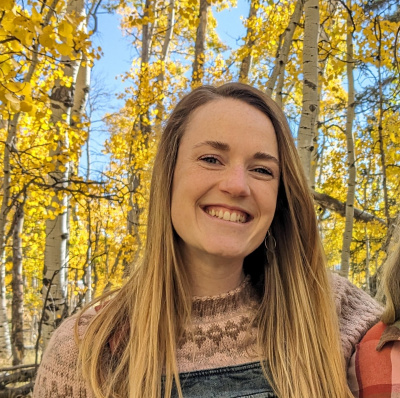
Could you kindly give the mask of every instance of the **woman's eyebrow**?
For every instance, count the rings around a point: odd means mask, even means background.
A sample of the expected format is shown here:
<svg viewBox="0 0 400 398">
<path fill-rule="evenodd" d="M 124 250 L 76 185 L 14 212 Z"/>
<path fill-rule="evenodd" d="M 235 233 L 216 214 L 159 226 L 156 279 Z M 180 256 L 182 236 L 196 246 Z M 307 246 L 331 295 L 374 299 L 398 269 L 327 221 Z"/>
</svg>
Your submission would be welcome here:
<svg viewBox="0 0 400 398">
<path fill-rule="evenodd" d="M 270 154 L 263 152 L 258 152 L 254 155 L 254 159 L 259 160 L 263 160 L 272 161 L 276 163 L 279 167 L 279 160 L 274 156 Z"/>
<path fill-rule="evenodd" d="M 220 141 L 216 141 L 208 140 L 199 143 L 194 146 L 194 148 L 197 148 L 203 146 L 210 146 L 215 149 L 227 152 L 231 149 L 230 148 L 229 144 Z M 256 152 L 253 157 L 254 159 L 259 160 L 272 161 L 278 165 L 279 167 L 279 160 L 274 156 L 270 154 L 263 152 Z"/>
<path fill-rule="evenodd" d="M 229 144 L 221 142 L 222 141 L 215 141 L 207 140 L 209 141 L 204 141 L 197 144 L 193 147 L 195 148 L 203 146 L 210 146 L 215 149 L 225 151 L 229 151 L 230 149 L 230 148 Z"/>
</svg>

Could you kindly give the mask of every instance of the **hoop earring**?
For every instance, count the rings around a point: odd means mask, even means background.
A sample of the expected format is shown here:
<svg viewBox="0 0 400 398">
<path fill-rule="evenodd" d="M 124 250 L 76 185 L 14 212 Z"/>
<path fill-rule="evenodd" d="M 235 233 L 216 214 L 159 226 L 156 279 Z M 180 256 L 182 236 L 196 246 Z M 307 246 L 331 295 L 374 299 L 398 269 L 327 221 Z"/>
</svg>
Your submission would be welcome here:
<svg viewBox="0 0 400 398">
<path fill-rule="evenodd" d="M 276 248 L 276 241 L 275 239 L 270 232 L 270 230 L 268 230 L 266 236 L 264 240 L 264 244 L 267 251 L 274 252 Z M 271 248 L 271 244 L 272 242 L 272 246 Z"/>
</svg>

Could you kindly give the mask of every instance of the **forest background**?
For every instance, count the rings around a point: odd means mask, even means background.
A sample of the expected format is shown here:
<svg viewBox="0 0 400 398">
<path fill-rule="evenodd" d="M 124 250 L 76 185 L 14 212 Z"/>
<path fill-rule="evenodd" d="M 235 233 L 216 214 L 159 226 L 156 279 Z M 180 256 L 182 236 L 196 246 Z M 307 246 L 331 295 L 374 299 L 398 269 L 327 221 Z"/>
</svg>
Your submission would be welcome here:
<svg viewBox="0 0 400 398">
<path fill-rule="evenodd" d="M 394 223 L 399 222 L 400 118 L 399 74 L 400 6 L 395 0 L 107 0 L 3 0 L 0 6 L 0 352 L 8 376 L 13 371 L 36 372 L 23 363 L 39 363 L 41 349 L 45 347 L 52 332 L 63 319 L 106 290 L 120 286 L 130 267 L 139 262 L 146 233 L 146 212 L 153 159 L 162 127 L 170 111 L 184 93 L 201 84 L 221 84 L 228 81 L 248 82 L 272 96 L 283 108 L 288 118 L 313 195 L 329 266 L 379 299 L 379 279 Z M 98 27 L 98 14 L 105 11 L 119 15 L 120 27 L 132 49 L 117 57 L 115 64 L 124 59 L 127 66 L 117 101 L 110 97 L 107 77 L 91 79 L 91 71 L 102 56 L 102 50 L 92 43 Z M 228 41 L 218 34 L 217 27 L 220 13 L 238 6 L 247 10 L 238 29 L 243 35 Z M 93 138 L 103 146 L 93 154 Z M 0 377 L 0 396 L 7 383 Z"/>
</svg>

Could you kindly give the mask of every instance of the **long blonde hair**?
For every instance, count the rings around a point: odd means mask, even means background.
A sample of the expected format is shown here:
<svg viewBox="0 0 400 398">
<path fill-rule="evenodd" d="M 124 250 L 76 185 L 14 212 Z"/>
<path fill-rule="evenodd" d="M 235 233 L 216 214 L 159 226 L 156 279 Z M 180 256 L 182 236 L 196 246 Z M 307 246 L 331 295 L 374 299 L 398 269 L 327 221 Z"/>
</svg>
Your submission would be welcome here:
<svg viewBox="0 0 400 398">
<path fill-rule="evenodd" d="M 397 223 L 394 230 L 388 252 L 388 256 L 384 266 L 384 270 L 382 280 L 384 294 L 386 303 L 385 305 L 385 309 L 381 317 L 382 321 L 387 324 L 391 324 L 399 320 L 400 320 L 400 216 L 398 216 L 396 221 Z"/>
<path fill-rule="evenodd" d="M 136 268 L 126 283 L 93 319 L 80 343 L 79 361 L 83 375 L 89 382 L 96 397 L 119 398 L 159 398 L 163 389 L 168 398 L 174 383 L 182 397 L 175 354 L 177 342 L 191 317 L 191 297 L 185 269 L 177 249 L 177 243 L 171 220 L 171 189 L 179 145 L 190 117 L 195 109 L 216 99 L 231 98 L 243 101 L 264 113 L 273 123 L 278 143 L 281 176 L 276 213 L 269 231 L 276 241 L 276 250 L 267 254 L 263 244 L 245 259 L 244 268 L 262 297 L 256 320 L 258 327 L 258 344 L 265 360 L 262 364 L 266 376 L 278 395 L 285 398 L 324 397 L 336 398 L 351 397 L 346 383 L 344 359 L 341 352 L 338 325 L 317 226 L 313 203 L 289 127 L 283 113 L 273 100 L 255 88 L 239 83 L 230 83 L 219 87 L 203 86 L 186 95 L 178 104 L 170 116 L 163 133 L 155 160 L 151 187 L 146 248 L 142 264 Z M 109 345 L 111 338 L 118 342 L 117 348 L 110 352 Z"/>
</svg>

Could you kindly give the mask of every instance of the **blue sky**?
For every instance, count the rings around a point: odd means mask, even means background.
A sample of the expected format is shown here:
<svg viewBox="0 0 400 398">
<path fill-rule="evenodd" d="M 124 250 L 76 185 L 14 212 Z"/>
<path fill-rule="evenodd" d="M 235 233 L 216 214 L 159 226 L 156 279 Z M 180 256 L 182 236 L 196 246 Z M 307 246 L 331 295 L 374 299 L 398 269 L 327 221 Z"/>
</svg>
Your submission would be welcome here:
<svg viewBox="0 0 400 398">
<path fill-rule="evenodd" d="M 117 92 L 122 90 L 123 86 L 118 76 L 130 69 L 130 60 L 133 58 L 134 52 L 127 40 L 123 37 L 119 27 L 119 18 L 116 14 L 100 13 L 98 16 L 98 30 L 93 38 L 94 45 L 102 48 L 104 56 L 96 62 L 93 73 L 107 78 L 107 83 L 115 87 Z M 225 10 L 214 14 L 218 22 L 217 30 L 221 39 L 230 46 L 234 48 L 238 46 L 238 41 L 245 33 L 240 16 L 247 18 L 248 14 L 249 4 L 248 0 L 238 0 L 238 7 Z"/>
<path fill-rule="evenodd" d="M 101 171 L 106 167 L 108 160 L 101 152 L 105 140 L 108 136 L 108 132 L 105 129 L 104 124 L 100 121 L 104 112 L 114 112 L 124 105 L 122 102 L 117 100 L 116 96 L 124 90 L 124 84 L 120 76 L 130 69 L 131 61 L 136 54 L 126 38 L 123 36 L 119 26 L 119 15 L 101 12 L 97 14 L 98 22 L 98 26 L 97 31 L 93 37 L 93 43 L 95 47 L 101 46 L 103 54 L 100 60 L 96 61 L 92 73 L 92 89 L 96 85 L 109 94 L 105 107 L 96 112 L 92 118 L 96 122 L 92 122 L 92 129 L 90 137 L 91 169 Z M 249 10 L 249 4 L 248 0 L 238 0 L 238 7 L 224 10 L 218 13 L 214 12 L 218 22 L 217 31 L 222 41 L 233 48 L 237 47 L 245 32 L 242 22 L 241 17 L 247 18 Z M 85 148 L 81 159 L 80 166 L 81 172 L 85 174 L 87 161 Z"/>
</svg>

